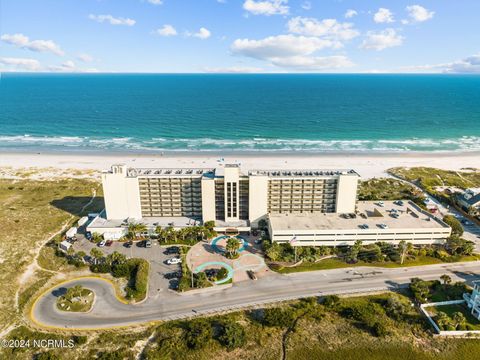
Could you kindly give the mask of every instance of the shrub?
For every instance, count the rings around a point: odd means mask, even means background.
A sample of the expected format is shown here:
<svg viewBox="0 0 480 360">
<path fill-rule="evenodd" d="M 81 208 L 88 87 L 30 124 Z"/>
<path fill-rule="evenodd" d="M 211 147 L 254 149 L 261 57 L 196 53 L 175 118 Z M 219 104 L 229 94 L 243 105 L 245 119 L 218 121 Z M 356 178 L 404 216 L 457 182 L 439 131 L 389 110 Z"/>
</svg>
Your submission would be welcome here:
<svg viewBox="0 0 480 360">
<path fill-rule="evenodd" d="M 404 302 L 400 301 L 397 297 L 391 296 L 390 296 L 385 303 L 385 310 L 387 314 L 387 315 L 396 320 L 401 320 L 404 315 L 408 312 L 408 307 Z"/>
<path fill-rule="evenodd" d="M 111 271 L 111 267 L 109 264 L 105 263 L 101 263 L 101 264 L 92 265 L 90 266 L 90 270 L 95 273 L 110 273 Z"/>
<path fill-rule="evenodd" d="M 268 308 L 264 310 L 263 323 L 264 325 L 272 327 L 289 327 L 293 324 L 295 317 L 295 310 L 290 308 L 284 308 L 286 309 L 278 308 Z"/>
<path fill-rule="evenodd" d="M 374 336 L 379 337 L 383 337 L 387 335 L 388 335 L 389 332 L 385 324 L 380 322 L 375 322 L 372 328 L 372 332 Z"/>
<path fill-rule="evenodd" d="M 452 215 L 446 215 L 445 217 L 444 215 L 443 221 L 452 228 L 452 234 L 458 235 L 459 236 L 463 235 L 464 230 L 462 224 Z"/>
<path fill-rule="evenodd" d="M 42 352 L 34 357 L 35 360 L 60 360 L 60 357 L 52 352 Z"/>
<path fill-rule="evenodd" d="M 132 278 L 129 283 L 126 289 L 127 297 L 138 299 L 136 300 L 143 299 L 146 295 L 148 283 L 149 264 L 146 260 L 142 259 L 129 259 L 128 263 L 132 269 L 131 274 Z"/>
<path fill-rule="evenodd" d="M 72 337 L 72 338 L 77 345 L 82 345 L 86 343 L 87 341 L 87 336 L 84 336 L 76 335 Z"/>
<path fill-rule="evenodd" d="M 222 329 L 219 338 L 221 344 L 229 349 L 232 349 L 241 347 L 245 344 L 246 340 L 246 335 L 245 330 L 243 326 L 235 322 L 227 322 L 221 324 Z"/>
<path fill-rule="evenodd" d="M 199 349 L 205 346 L 211 339 L 213 335 L 213 331 L 211 325 L 208 320 L 204 319 L 196 319 L 188 322 L 186 328 L 185 337 L 186 343 L 189 348 L 195 349 Z"/>
<path fill-rule="evenodd" d="M 228 273 L 227 269 L 226 269 L 222 267 L 223 268 L 220 268 L 217 274 L 217 279 L 220 280 L 225 279 L 227 277 Z"/>
<path fill-rule="evenodd" d="M 112 275 L 115 277 L 127 277 L 130 275 L 131 271 L 131 270 L 130 266 L 126 263 L 121 263 L 123 264 L 116 264 L 113 266 L 112 267 Z"/>
<path fill-rule="evenodd" d="M 323 301 L 323 305 L 328 308 L 330 309 L 334 309 L 339 305 L 340 301 L 340 300 L 339 296 L 335 295 L 326 295 Z"/>
</svg>

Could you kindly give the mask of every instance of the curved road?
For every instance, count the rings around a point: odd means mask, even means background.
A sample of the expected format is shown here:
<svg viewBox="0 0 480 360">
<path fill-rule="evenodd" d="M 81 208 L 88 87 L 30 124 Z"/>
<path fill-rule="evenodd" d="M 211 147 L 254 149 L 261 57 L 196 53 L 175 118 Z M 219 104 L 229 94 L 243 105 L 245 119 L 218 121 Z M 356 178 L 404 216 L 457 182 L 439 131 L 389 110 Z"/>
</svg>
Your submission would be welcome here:
<svg viewBox="0 0 480 360">
<path fill-rule="evenodd" d="M 94 329 L 115 327 L 164 320 L 170 320 L 231 310 L 272 302 L 305 297 L 331 294 L 354 293 L 391 289 L 406 286 L 412 277 L 420 277 L 427 280 L 436 279 L 443 274 L 449 274 L 454 281 L 470 281 L 480 279 L 480 262 L 469 262 L 465 263 L 444 264 L 392 269 L 367 267 L 349 268 L 291 274 L 287 275 L 272 274 L 256 281 L 245 281 L 223 290 L 216 290 L 201 294 L 181 295 L 171 292 L 163 292 L 157 297 L 147 299 L 143 304 L 131 305 L 119 302 L 110 282 L 95 278 L 82 278 L 63 283 L 50 290 L 37 300 L 31 311 L 32 320 L 40 326 L 74 329 Z M 79 284 L 93 290 L 97 299 L 91 312 L 82 314 L 62 312 L 56 309 L 55 303 L 58 295 L 58 289 L 73 286 Z"/>
</svg>

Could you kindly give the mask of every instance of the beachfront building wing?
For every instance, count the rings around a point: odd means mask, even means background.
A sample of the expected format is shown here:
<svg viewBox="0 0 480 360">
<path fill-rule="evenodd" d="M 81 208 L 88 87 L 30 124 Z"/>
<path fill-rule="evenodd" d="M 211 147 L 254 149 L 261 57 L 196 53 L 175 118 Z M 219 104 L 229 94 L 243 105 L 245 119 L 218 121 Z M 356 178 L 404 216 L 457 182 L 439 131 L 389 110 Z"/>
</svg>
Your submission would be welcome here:
<svg viewBox="0 0 480 360">
<path fill-rule="evenodd" d="M 215 221 L 218 228 L 236 227 L 244 230 L 257 225 L 261 219 L 267 219 L 269 214 L 290 214 L 347 213 L 354 212 L 356 200 L 359 175 L 354 170 L 254 170 L 244 173 L 238 164 L 227 164 L 221 167 L 204 169 L 194 168 L 171 169 L 153 168 L 132 168 L 125 165 L 113 165 L 110 170 L 103 173 L 102 178 L 105 201 L 105 213 L 102 219 L 98 219 L 93 223 L 111 228 L 128 221 L 142 221 L 148 224 L 169 224 L 176 223 L 180 226 L 198 222 Z"/>
<path fill-rule="evenodd" d="M 412 202 L 397 202 L 389 201 L 378 203 L 370 201 L 357 203 L 357 215 L 348 215 L 336 213 L 326 213 L 315 216 L 307 214 L 300 215 L 292 214 L 283 214 L 269 215 L 269 230 L 272 241 L 282 243 L 290 243 L 296 246 L 336 246 L 353 245 L 358 239 L 365 245 L 383 241 L 396 244 L 403 240 L 420 245 L 443 243 L 450 236 L 451 228 L 446 224 L 428 212 L 423 210 Z"/>
</svg>

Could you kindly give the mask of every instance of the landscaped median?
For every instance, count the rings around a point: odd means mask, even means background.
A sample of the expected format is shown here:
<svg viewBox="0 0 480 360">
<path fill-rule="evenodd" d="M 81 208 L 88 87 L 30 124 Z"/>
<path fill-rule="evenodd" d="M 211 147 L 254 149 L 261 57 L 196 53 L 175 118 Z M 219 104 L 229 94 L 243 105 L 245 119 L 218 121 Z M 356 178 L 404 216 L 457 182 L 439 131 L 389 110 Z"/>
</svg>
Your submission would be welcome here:
<svg viewBox="0 0 480 360">
<path fill-rule="evenodd" d="M 357 241 L 354 246 L 333 248 L 324 246 L 314 247 L 293 247 L 287 243 L 281 244 L 264 241 L 263 246 L 269 267 L 273 270 L 280 273 L 288 273 L 365 266 L 391 268 L 430 265 L 444 263 L 475 261 L 480 260 L 480 255 L 472 253 L 468 243 L 458 237 L 453 237 L 444 245 L 432 245 L 416 247 L 409 243 L 403 242 L 397 245 L 384 242 L 379 242 L 367 245 L 363 245 L 361 241 Z"/>
<path fill-rule="evenodd" d="M 67 289 L 66 293 L 58 298 L 56 304 L 58 310 L 69 312 L 89 312 L 94 304 L 95 296 L 94 292 L 89 289 L 84 288 L 80 285 L 76 285 Z"/>
</svg>

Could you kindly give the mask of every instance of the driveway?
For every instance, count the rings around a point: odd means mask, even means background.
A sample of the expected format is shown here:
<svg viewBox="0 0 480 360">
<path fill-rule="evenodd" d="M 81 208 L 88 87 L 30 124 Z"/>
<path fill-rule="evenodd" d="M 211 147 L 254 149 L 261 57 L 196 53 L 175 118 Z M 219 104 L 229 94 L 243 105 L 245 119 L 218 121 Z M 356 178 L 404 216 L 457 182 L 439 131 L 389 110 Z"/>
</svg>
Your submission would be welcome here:
<svg viewBox="0 0 480 360">
<path fill-rule="evenodd" d="M 366 292 L 390 289 L 394 290 L 408 285 L 411 278 L 418 277 L 427 280 L 438 279 L 443 274 L 447 274 L 455 281 L 471 281 L 480 279 L 480 262 L 442 264 L 405 268 L 382 268 L 358 267 L 353 270 L 348 268 L 309 272 L 260 278 L 256 281 L 241 282 L 228 289 L 193 295 L 181 295 L 165 291 L 161 296 L 148 298 L 143 304 L 131 305 L 119 302 L 114 295 L 114 290 L 110 283 L 100 279 L 79 279 L 64 283 L 50 290 L 36 301 L 31 312 L 32 320 L 41 326 L 51 326 L 63 328 L 88 329 L 109 328 L 115 326 L 126 326 L 153 321 L 177 319 L 240 309 L 249 306 L 258 306 L 268 303 L 310 296 Z M 97 300 L 90 313 L 68 313 L 59 311 L 55 305 L 59 289 L 73 286 L 78 284 L 93 290 Z"/>
</svg>

